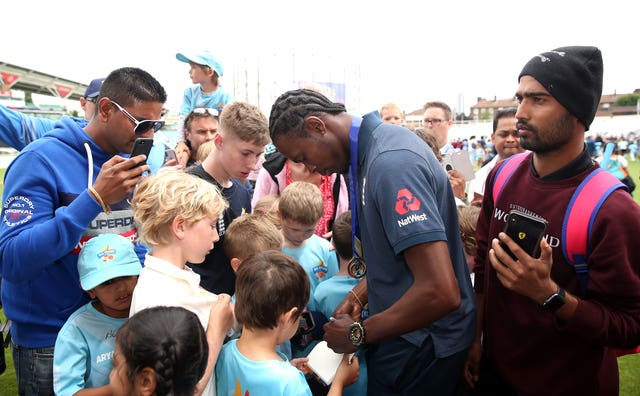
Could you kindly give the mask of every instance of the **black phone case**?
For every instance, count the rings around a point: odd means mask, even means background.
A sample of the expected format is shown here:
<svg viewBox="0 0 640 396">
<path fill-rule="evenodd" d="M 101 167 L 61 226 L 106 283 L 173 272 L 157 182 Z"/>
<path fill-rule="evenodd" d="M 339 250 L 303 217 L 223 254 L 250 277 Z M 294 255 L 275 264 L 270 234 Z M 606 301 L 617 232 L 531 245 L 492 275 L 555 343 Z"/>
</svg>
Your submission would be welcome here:
<svg viewBox="0 0 640 396">
<path fill-rule="evenodd" d="M 153 145 L 153 138 L 139 138 L 135 141 L 130 157 L 134 157 L 138 155 L 144 154 L 148 158 L 150 152 Z M 146 164 L 146 160 L 136 165 L 138 166 Z"/>
<path fill-rule="evenodd" d="M 547 226 L 547 222 L 543 219 L 537 218 L 517 210 L 511 210 L 508 215 L 505 226 L 503 231 L 521 247 L 526 252 L 534 258 L 538 258 L 539 254 L 539 246 L 541 240 L 545 234 Z M 515 256 L 505 244 L 501 243 L 502 248 L 515 260 L 518 260 Z"/>
</svg>

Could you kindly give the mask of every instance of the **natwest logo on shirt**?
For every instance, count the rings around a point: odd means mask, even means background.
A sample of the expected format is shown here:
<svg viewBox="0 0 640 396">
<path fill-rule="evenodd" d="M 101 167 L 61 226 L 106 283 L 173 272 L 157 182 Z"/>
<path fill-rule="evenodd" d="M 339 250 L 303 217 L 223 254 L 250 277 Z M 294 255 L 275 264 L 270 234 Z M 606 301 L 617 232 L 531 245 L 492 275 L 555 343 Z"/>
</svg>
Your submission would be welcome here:
<svg viewBox="0 0 640 396">
<path fill-rule="evenodd" d="M 400 215 L 404 215 L 409 212 L 418 210 L 421 206 L 421 202 L 416 198 L 410 190 L 403 188 L 398 191 L 397 196 L 397 200 L 395 206 L 396 212 Z"/>
</svg>

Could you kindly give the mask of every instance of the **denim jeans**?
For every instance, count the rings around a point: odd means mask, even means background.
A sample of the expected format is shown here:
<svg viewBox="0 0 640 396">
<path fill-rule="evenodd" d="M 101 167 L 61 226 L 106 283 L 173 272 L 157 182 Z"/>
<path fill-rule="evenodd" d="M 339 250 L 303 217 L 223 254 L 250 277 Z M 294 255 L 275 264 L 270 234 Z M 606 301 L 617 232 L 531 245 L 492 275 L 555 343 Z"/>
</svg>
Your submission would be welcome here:
<svg viewBox="0 0 640 396">
<path fill-rule="evenodd" d="M 53 357 L 54 347 L 32 348 L 27 348 L 18 346 L 12 343 L 12 352 L 18 385 L 19 396 L 54 396 L 53 385 Z"/>
</svg>

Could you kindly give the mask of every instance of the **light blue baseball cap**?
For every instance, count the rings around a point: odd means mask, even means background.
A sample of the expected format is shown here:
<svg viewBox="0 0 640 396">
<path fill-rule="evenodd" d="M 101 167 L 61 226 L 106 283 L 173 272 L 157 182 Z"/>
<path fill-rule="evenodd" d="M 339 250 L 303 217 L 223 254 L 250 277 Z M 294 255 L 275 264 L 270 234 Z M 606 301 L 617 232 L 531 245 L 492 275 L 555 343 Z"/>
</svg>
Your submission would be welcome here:
<svg viewBox="0 0 640 396">
<path fill-rule="evenodd" d="M 208 49 L 196 52 L 191 52 L 177 53 L 176 58 L 180 61 L 188 63 L 192 62 L 210 67 L 221 77 L 224 71 L 222 63 L 215 58 Z"/>
<path fill-rule="evenodd" d="M 119 277 L 139 275 L 141 268 L 140 261 L 130 240 L 118 234 L 102 234 L 93 238 L 86 242 L 79 255 L 78 262 L 78 269 L 82 288 L 86 291 L 90 290 L 107 281 Z"/>
</svg>

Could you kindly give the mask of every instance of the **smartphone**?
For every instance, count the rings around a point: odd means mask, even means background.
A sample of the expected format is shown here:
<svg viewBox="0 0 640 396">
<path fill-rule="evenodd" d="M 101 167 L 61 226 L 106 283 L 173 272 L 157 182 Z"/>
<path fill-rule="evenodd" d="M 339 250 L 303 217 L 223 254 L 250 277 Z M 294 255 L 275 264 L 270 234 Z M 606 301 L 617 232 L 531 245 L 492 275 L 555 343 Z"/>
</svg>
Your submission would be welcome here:
<svg viewBox="0 0 640 396">
<path fill-rule="evenodd" d="M 165 163 L 172 160 L 176 160 L 177 159 L 175 150 L 170 148 L 165 150 Z"/>
<path fill-rule="evenodd" d="M 130 158 L 143 154 L 148 158 L 150 152 L 153 145 L 153 138 L 136 138 L 133 148 L 130 155 Z M 135 166 L 140 166 L 146 164 L 146 158 L 145 161 L 139 163 Z"/>
<path fill-rule="evenodd" d="M 538 258 L 540 251 L 539 245 L 546 232 L 548 223 L 544 220 L 514 209 L 510 211 L 507 217 L 505 226 L 503 231 L 512 239 L 527 253 L 534 258 Z M 505 244 L 501 242 L 501 246 L 514 260 L 518 260 L 515 256 Z"/>
<path fill-rule="evenodd" d="M 307 334 L 314 330 L 315 326 L 315 322 L 310 312 L 305 311 L 302 312 L 298 328 L 295 335 L 302 335 Z"/>
</svg>

